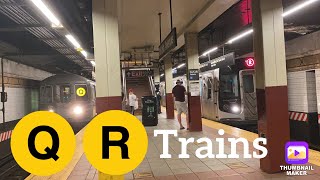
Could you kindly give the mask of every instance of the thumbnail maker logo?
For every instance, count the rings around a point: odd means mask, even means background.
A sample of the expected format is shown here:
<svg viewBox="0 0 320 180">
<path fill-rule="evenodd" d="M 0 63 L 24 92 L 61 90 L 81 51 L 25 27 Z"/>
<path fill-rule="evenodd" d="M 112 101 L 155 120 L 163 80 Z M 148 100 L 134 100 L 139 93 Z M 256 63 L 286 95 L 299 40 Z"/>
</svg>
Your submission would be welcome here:
<svg viewBox="0 0 320 180">
<path fill-rule="evenodd" d="M 287 142 L 285 146 L 285 157 L 286 163 L 291 164 L 306 164 L 308 161 L 308 144 L 305 142 L 301 142 L 297 141 L 295 142 Z"/>
</svg>

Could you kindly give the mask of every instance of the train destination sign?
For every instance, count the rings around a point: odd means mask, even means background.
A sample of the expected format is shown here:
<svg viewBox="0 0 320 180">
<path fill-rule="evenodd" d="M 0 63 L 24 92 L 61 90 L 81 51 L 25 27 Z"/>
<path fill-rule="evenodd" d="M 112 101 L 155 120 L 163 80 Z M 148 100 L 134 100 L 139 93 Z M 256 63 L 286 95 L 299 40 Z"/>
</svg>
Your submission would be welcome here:
<svg viewBox="0 0 320 180">
<path fill-rule="evenodd" d="M 200 71 L 203 72 L 219 68 L 231 65 L 234 65 L 235 63 L 234 53 L 231 53 L 227 54 L 211 60 L 207 62 L 200 64 Z"/>
<path fill-rule="evenodd" d="M 159 58 L 160 60 L 164 57 L 173 49 L 177 46 L 177 41 L 176 28 L 173 28 L 169 34 L 162 42 L 159 47 Z"/>
<path fill-rule="evenodd" d="M 197 69 L 189 69 L 189 80 L 194 81 L 199 80 L 199 70 Z"/>
<path fill-rule="evenodd" d="M 153 70 L 130 70 L 132 71 L 128 70 L 130 71 L 126 71 L 126 77 L 142 77 L 153 76 Z"/>
</svg>

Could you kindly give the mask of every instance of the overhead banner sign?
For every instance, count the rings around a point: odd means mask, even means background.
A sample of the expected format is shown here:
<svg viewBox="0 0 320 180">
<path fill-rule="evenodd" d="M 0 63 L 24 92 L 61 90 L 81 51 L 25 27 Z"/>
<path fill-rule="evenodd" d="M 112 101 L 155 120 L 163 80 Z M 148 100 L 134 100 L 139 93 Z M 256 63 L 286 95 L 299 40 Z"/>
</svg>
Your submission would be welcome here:
<svg viewBox="0 0 320 180">
<path fill-rule="evenodd" d="M 154 74 L 153 70 L 131 70 L 133 71 L 128 70 L 127 72 L 126 70 L 126 77 L 142 77 L 153 76 L 153 72 Z"/>
<path fill-rule="evenodd" d="M 159 58 L 160 60 L 164 57 L 173 49 L 177 46 L 177 39 L 176 28 L 173 28 L 169 34 L 162 42 L 159 47 Z"/>
<path fill-rule="evenodd" d="M 235 64 L 235 60 L 234 53 L 230 53 L 228 54 L 227 54 L 211 60 L 207 62 L 200 64 L 200 72 L 203 72 L 219 68 L 228 66 L 233 65 Z"/>
</svg>

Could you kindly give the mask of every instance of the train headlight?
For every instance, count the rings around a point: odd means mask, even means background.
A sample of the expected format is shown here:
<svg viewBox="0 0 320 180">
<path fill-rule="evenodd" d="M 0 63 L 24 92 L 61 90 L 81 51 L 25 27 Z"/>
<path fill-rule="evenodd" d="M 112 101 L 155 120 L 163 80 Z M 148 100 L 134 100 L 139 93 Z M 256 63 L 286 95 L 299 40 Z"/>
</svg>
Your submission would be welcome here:
<svg viewBox="0 0 320 180">
<path fill-rule="evenodd" d="M 75 106 L 73 110 L 73 113 L 77 115 L 79 115 L 83 113 L 83 108 L 79 106 Z"/>
<path fill-rule="evenodd" d="M 240 111 L 240 107 L 237 105 L 233 105 L 231 108 L 232 112 L 235 113 L 239 113 Z"/>
<path fill-rule="evenodd" d="M 55 112 L 53 106 L 48 106 L 48 111 L 51 112 Z"/>
</svg>

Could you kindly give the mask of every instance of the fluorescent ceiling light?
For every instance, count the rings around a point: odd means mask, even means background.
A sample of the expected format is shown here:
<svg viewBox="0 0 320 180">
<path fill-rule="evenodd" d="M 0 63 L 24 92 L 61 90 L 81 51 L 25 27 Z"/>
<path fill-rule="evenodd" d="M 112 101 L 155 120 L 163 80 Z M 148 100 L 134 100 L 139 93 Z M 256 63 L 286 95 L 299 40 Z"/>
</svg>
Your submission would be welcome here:
<svg viewBox="0 0 320 180">
<path fill-rule="evenodd" d="M 72 35 L 68 34 L 67 36 L 66 34 L 66 38 L 73 44 L 76 49 L 78 49 L 82 47 L 80 45 L 77 41 Z"/>
<path fill-rule="evenodd" d="M 319 0 L 308 0 L 294 7 L 293 8 L 288 10 L 289 11 L 285 11 L 282 15 L 284 17 L 285 17 L 305 7 Z"/>
<path fill-rule="evenodd" d="M 173 68 L 172 71 L 178 70 L 177 69 L 177 68 Z"/>
<path fill-rule="evenodd" d="M 211 53 L 212 52 L 216 51 L 218 48 L 219 47 L 215 47 L 211 49 L 210 49 L 202 54 L 202 56 L 205 56 Z"/>
<path fill-rule="evenodd" d="M 246 36 L 252 33 L 253 33 L 253 29 L 250 29 L 246 31 L 233 38 L 228 41 L 228 44 L 231 44 L 235 41 L 241 39 L 241 38 Z"/>
<path fill-rule="evenodd" d="M 96 65 L 95 61 L 90 61 L 93 66 L 97 66 Z"/>
<path fill-rule="evenodd" d="M 80 51 L 83 55 L 86 59 L 87 57 L 87 52 L 83 50 L 81 51 Z"/>
<path fill-rule="evenodd" d="M 181 64 L 178 66 L 177 67 L 178 69 L 183 67 L 187 64 L 184 63 L 182 64 Z"/>
<path fill-rule="evenodd" d="M 43 0 L 31 0 L 38 8 L 51 22 L 54 26 L 59 27 L 63 26 L 62 25 L 55 15 L 51 12 L 47 6 L 41 1 Z"/>
<path fill-rule="evenodd" d="M 132 69 L 128 69 L 132 71 L 145 70 L 150 70 L 150 68 L 134 68 Z"/>
</svg>

